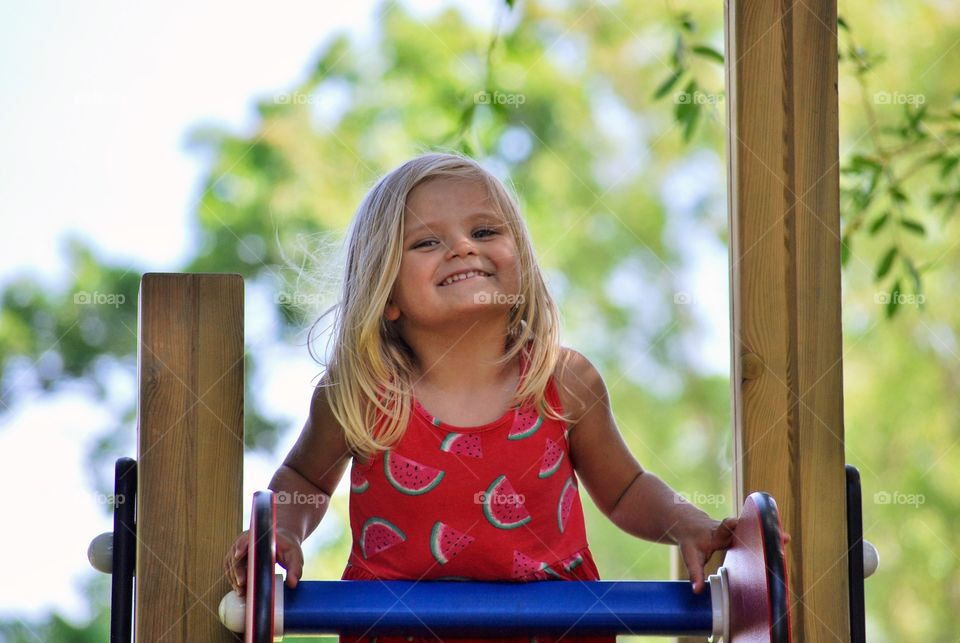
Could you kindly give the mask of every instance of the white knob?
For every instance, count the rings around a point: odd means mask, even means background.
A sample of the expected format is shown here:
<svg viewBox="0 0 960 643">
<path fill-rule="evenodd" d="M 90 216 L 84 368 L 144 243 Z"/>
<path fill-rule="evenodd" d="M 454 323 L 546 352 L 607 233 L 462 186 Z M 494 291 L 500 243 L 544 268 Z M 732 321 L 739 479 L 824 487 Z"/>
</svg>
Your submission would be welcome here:
<svg viewBox="0 0 960 643">
<path fill-rule="evenodd" d="M 95 537 L 89 545 L 87 554 L 90 564 L 98 571 L 108 574 L 112 574 L 113 552 L 113 532 L 105 532 Z"/>
<path fill-rule="evenodd" d="M 877 570 L 879 563 L 879 554 L 877 548 L 871 543 L 869 541 L 863 540 L 863 556 L 864 560 L 863 564 L 864 570 L 864 579 L 870 576 Z"/>
<path fill-rule="evenodd" d="M 219 605 L 219 618 L 226 628 L 235 633 L 240 633 L 244 632 L 245 626 L 245 599 L 234 591 L 231 591 L 224 596 Z"/>
</svg>

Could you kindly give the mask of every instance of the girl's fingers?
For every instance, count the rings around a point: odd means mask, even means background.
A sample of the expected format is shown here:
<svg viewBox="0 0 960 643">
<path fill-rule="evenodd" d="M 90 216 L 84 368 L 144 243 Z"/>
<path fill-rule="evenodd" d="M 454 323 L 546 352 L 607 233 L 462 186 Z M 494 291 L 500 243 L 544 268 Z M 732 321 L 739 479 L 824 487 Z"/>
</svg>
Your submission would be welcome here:
<svg viewBox="0 0 960 643">
<path fill-rule="evenodd" d="M 242 536 L 234 543 L 234 558 L 238 559 L 243 557 L 246 553 L 248 548 L 248 542 L 246 536 Z"/>
<path fill-rule="evenodd" d="M 695 546 L 683 546 L 681 549 L 681 555 L 688 570 L 689 576 L 694 592 L 698 594 L 703 590 L 704 585 L 703 580 L 705 555 L 704 557 Z"/>
<path fill-rule="evenodd" d="M 726 549 L 730 547 L 733 541 L 734 534 L 737 524 L 737 518 L 727 518 L 720 523 L 713 533 L 713 540 L 712 544 L 715 549 Z"/>
<path fill-rule="evenodd" d="M 287 568 L 287 575 L 285 580 L 285 584 L 292 589 L 296 587 L 298 583 L 301 574 L 301 570 L 296 566 L 292 565 Z"/>
<path fill-rule="evenodd" d="M 292 554 L 288 550 L 279 562 L 287 571 L 285 584 L 291 588 L 295 588 L 302 573 L 302 561 L 299 556 Z"/>
</svg>

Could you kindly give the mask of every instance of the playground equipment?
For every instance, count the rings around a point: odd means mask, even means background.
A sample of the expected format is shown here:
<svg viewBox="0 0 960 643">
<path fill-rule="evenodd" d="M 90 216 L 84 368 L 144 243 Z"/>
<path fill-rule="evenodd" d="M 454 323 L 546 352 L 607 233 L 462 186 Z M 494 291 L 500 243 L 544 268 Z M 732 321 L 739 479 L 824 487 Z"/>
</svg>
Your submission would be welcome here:
<svg viewBox="0 0 960 643">
<path fill-rule="evenodd" d="M 760 492 L 752 493 L 744 504 L 731 549 L 718 573 L 710 576 L 708 591 L 696 596 L 688 581 L 551 581 L 524 583 L 425 581 L 301 581 L 295 590 L 284 587 L 282 574 L 275 575 L 275 496 L 270 490 L 254 493 L 250 530 L 246 603 L 232 590 L 221 602 L 220 618 L 232 631 L 245 631 L 247 643 L 267 643 L 288 633 L 317 635 L 334 633 L 370 636 L 390 634 L 418 634 L 435 637 L 462 635 L 496 637 L 537 634 L 608 635 L 612 634 L 713 636 L 715 641 L 739 643 L 757 641 L 790 642 L 789 605 L 779 519 L 773 498 Z"/>
<path fill-rule="evenodd" d="M 245 643 L 264 643 L 282 639 L 284 634 L 351 634 L 356 635 L 415 634 L 443 636 L 465 635 L 499 637 L 533 634 L 712 636 L 713 642 L 736 643 L 757 642 L 784 643 L 791 641 L 789 593 L 780 524 L 775 501 L 767 494 L 755 491 L 745 500 L 731 549 L 727 551 L 723 567 L 709 577 L 707 592 L 693 595 L 689 581 L 548 581 L 525 583 L 430 581 L 301 581 L 295 590 L 285 587 L 282 574 L 276 574 L 276 500 L 271 490 L 254 493 L 248 554 L 247 591 L 245 601 L 232 591 L 224 596 L 218 609 L 220 620 L 233 632 L 245 632 Z M 122 457 L 116 463 L 116 495 L 125 499 L 115 513 L 114 530 L 95 537 L 88 552 L 92 566 L 113 576 L 111 642 L 130 642 L 136 532 L 134 516 L 136 462 Z M 863 615 L 863 579 L 874 572 L 879 561 L 875 548 L 861 535 L 859 476 L 855 468 L 847 466 L 847 514 L 856 519 L 848 528 L 851 614 L 860 620 L 851 624 L 852 642 L 865 642 Z"/>
</svg>

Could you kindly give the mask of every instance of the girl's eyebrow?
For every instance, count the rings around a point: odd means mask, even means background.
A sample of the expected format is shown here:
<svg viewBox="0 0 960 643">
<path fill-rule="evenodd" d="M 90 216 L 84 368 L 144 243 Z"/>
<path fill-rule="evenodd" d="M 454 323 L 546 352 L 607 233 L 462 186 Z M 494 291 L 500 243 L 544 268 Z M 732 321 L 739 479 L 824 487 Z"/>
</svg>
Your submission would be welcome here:
<svg viewBox="0 0 960 643">
<path fill-rule="evenodd" d="M 493 221 L 498 224 L 504 223 L 494 212 L 488 211 L 480 211 L 472 214 L 467 217 L 467 221 L 471 222 L 485 219 Z M 425 222 L 418 218 L 418 222 L 411 226 L 405 233 L 404 237 L 405 239 L 418 233 L 424 229 L 429 229 L 438 224 L 435 222 Z"/>
</svg>

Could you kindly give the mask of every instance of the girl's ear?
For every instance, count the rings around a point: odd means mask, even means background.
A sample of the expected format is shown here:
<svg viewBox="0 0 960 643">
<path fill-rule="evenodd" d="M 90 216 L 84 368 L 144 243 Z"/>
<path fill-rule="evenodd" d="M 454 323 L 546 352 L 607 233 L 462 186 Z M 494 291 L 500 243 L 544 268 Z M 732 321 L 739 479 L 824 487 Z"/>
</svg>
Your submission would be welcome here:
<svg viewBox="0 0 960 643">
<path fill-rule="evenodd" d="M 389 321 L 395 321 L 399 318 L 400 314 L 400 310 L 397 306 L 392 303 L 388 302 L 384 310 L 384 317 Z"/>
</svg>

